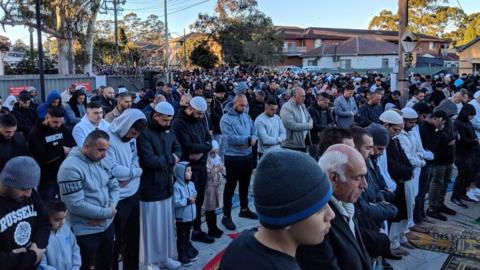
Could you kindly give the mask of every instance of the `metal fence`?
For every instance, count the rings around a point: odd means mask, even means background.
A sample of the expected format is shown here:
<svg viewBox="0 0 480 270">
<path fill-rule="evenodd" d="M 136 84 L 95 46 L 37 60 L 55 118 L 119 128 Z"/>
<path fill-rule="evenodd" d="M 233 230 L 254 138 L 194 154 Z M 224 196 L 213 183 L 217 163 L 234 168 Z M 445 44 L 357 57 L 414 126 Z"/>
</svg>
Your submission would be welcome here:
<svg viewBox="0 0 480 270">
<path fill-rule="evenodd" d="M 45 83 L 46 97 L 52 90 L 57 90 L 60 92 L 67 88 L 72 84 L 88 84 L 92 90 L 100 86 L 101 85 L 96 86 L 98 78 L 81 74 L 71 75 L 54 75 L 45 75 Z M 32 86 L 40 90 L 40 84 L 39 75 L 5 75 L 0 77 L 0 95 L 4 98 L 9 95 L 11 88 L 17 88 L 28 87 Z M 143 87 L 143 75 L 127 76 L 113 75 L 115 76 L 105 76 L 104 81 L 106 86 L 110 86 L 116 89 L 122 85 L 132 92 L 136 92 L 139 88 Z"/>
</svg>

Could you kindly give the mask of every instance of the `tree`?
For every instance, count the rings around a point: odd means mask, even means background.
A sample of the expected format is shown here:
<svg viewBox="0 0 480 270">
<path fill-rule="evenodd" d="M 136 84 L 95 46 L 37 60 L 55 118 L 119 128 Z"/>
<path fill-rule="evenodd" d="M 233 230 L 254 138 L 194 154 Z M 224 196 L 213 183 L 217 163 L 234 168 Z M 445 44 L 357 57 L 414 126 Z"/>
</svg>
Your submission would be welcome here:
<svg viewBox="0 0 480 270">
<path fill-rule="evenodd" d="M 29 47 L 22 41 L 24 40 L 18 39 L 15 42 L 14 47 L 13 45 L 13 50 L 16 51 L 27 52 L 29 51 Z"/>
<path fill-rule="evenodd" d="M 466 28 L 462 44 L 466 44 L 477 37 L 477 34 L 475 29 L 473 25 L 471 24 L 469 24 Z"/>
<path fill-rule="evenodd" d="M 410 0 L 408 13 L 409 19 L 408 29 L 414 32 L 439 37 L 443 37 L 450 32 L 451 27 L 462 27 L 466 15 L 463 10 L 457 7 L 453 7 L 446 5 L 440 5 L 443 3 L 448 5 L 448 0 Z M 398 31 L 398 26 L 399 20 L 397 11 L 382 10 L 377 16 L 373 17 L 369 24 L 369 29 L 374 29 Z"/>
<path fill-rule="evenodd" d="M 252 69 L 259 65 L 274 65 L 283 59 L 281 52 L 283 43 L 270 18 L 256 8 L 256 6 L 249 6 L 241 5 L 242 1 L 229 0 L 221 1 L 224 6 L 231 2 L 231 7 L 237 7 L 237 10 L 230 10 L 230 16 L 223 17 L 221 12 L 217 15 L 200 14 L 196 22 L 194 23 L 193 28 L 199 32 L 209 34 L 213 39 L 221 44 L 224 61 L 231 66 L 239 65 L 248 69 Z"/>
<path fill-rule="evenodd" d="M 206 69 L 210 69 L 214 67 L 218 62 L 218 58 L 209 48 L 207 42 L 202 42 L 195 47 L 191 53 L 190 58 L 190 62 L 191 60 L 192 64 Z"/>
</svg>

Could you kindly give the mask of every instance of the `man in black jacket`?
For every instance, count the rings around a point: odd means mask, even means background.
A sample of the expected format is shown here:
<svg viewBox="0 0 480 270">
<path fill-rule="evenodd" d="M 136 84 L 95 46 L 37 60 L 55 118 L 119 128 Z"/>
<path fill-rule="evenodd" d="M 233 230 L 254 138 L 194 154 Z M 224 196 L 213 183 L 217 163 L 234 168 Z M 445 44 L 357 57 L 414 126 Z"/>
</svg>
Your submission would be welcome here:
<svg viewBox="0 0 480 270">
<path fill-rule="evenodd" d="M 222 158 L 224 154 L 224 148 L 222 144 L 222 137 L 220 127 L 220 121 L 224 113 L 224 106 L 228 99 L 226 93 L 227 89 L 226 89 L 225 85 L 220 82 L 217 82 L 215 87 L 214 94 L 212 101 L 210 105 L 210 114 L 212 125 L 213 133 L 213 137 L 218 143 L 220 147 L 219 154 Z"/>
<path fill-rule="evenodd" d="M 28 154 L 27 144 L 25 138 L 21 132 L 17 132 L 17 121 L 15 117 L 11 114 L 1 114 L 0 117 L 0 171 L 2 170 L 7 161 L 14 157 Z"/>
<path fill-rule="evenodd" d="M 319 134 L 326 128 L 332 125 L 333 123 L 332 113 L 328 106 L 329 100 L 329 94 L 322 92 L 317 95 L 317 102 L 310 105 L 307 109 L 311 116 L 313 120 L 313 127 L 311 131 L 310 130 L 312 145 L 313 145 L 312 150 L 314 150 L 310 152 L 317 161 L 319 157 Z"/>
<path fill-rule="evenodd" d="M 174 131 L 182 148 L 182 153 L 181 160 L 189 161 L 192 168 L 192 180 L 195 184 L 198 195 L 195 203 L 197 212 L 201 214 L 201 208 L 203 204 L 207 178 L 207 172 L 206 168 L 207 156 L 212 147 L 211 143 L 212 139 L 207 127 L 204 115 L 207 110 L 207 104 L 204 98 L 200 96 L 195 96 L 190 102 L 189 106 L 183 110 L 180 109 L 172 125 Z M 215 239 L 201 230 L 201 215 L 198 214 L 193 224 L 192 240 L 207 243 L 213 243 Z M 210 231 L 215 228 L 209 228 Z"/>
<path fill-rule="evenodd" d="M 9 270 L 33 270 L 38 268 L 38 265 L 44 255 L 50 233 L 51 226 L 47 211 L 46 211 L 38 194 L 35 189 L 39 182 L 40 176 L 40 169 L 38 165 L 32 158 L 24 156 L 12 158 L 6 165 L 0 176 L 0 260 L 2 264 L 2 269 Z"/>
<path fill-rule="evenodd" d="M 181 148 L 176 138 L 175 133 L 171 131 L 170 124 L 174 114 L 174 108 L 167 101 L 158 103 L 149 118 L 148 128 L 141 133 L 137 140 L 138 153 L 140 165 L 143 170 L 140 181 L 140 211 L 141 241 L 144 257 L 142 261 L 146 264 L 175 269 L 180 267 L 180 263 L 173 259 L 175 248 L 174 244 L 175 240 L 173 206 L 172 208 L 173 172 L 173 168 L 180 159 L 182 153 Z"/>
<path fill-rule="evenodd" d="M 358 124 L 362 127 L 366 127 L 372 123 L 379 123 L 379 116 L 383 113 L 383 109 L 381 105 L 382 95 L 383 89 L 379 87 L 372 92 L 368 92 L 367 95 L 368 103 L 363 106 L 359 107 L 359 115 Z"/>
<path fill-rule="evenodd" d="M 37 122 L 31 131 L 28 136 L 28 141 L 31 153 L 40 166 L 41 170 L 41 175 L 40 184 L 38 188 L 39 193 L 43 200 L 46 201 L 59 198 L 59 188 L 57 182 L 57 173 L 63 161 L 75 143 L 71 134 L 64 126 L 64 111 L 59 107 L 50 107 L 45 118 L 42 122 Z"/>
<path fill-rule="evenodd" d="M 323 243 L 313 246 L 300 246 L 297 250 L 297 261 L 303 270 L 318 269 L 340 270 L 344 269 L 353 270 L 371 270 L 371 265 L 370 258 L 364 245 L 364 241 L 357 222 L 357 217 L 354 205 L 362 193 L 367 187 L 367 183 L 366 179 L 367 169 L 364 159 L 360 153 L 352 147 L 342 144 L 336 144 L 329 147 L 319 160 L 320 167 L 328 176 L 333 188 L 333 195 L 330 200 L 329 205 L 335 213 L 335 217 L 331 222 L 331 228 Z"/>
<path fill-rule="evenodd" d="M 22 132 L 24 135 L 26 137 L 34 125 L 37 119 L 37 114 L 34 109 L 32 109 L 30 105 L 31 101 L 29 93 L 26 91 L 22 91 L 18 98 L 18 103 L 15 104 L 12 113 L 17 119 L 18 131 Z"/>
<path fill-rule="evenodd" d="M 113 110 L 116 106 L 115 95 L 114 89 L 111 87 L 107 87 L 102 90 L 102 91 L 101 95 L 99 95 L 92 99 L 91 101 L 97 101 L 101 103 L 103 110 L 103 115 L 105 115 Z"/>
</svg>

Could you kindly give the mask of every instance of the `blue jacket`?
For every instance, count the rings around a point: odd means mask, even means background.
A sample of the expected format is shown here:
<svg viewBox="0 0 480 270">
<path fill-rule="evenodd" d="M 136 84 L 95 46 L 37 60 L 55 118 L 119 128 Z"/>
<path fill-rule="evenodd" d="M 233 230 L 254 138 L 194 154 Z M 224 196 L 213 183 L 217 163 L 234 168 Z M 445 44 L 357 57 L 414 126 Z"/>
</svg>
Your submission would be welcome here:
<svg viewBox="0 0 480 270">
<path fill-rule="evenodd" d="M 189 222 L 193 221 L 196 217 L 196 208 L 194 202 L 192 205 L 188 200 L 188 198 L 197 196 L 197 193 L 195 189 L 194 183 L 190 181 L 185 181 L 185 171 L 189 163 L 183 161 L 174 166 L 174 171 L 175 181 L 174 185 L 173 198 L 173 203 L 176 221 Z"/>
<path fill-rule="evenodd" d="M 252 147 L 250 146 L 246 147 L 250 138 L 257 140 L 257 132 L 253 122 L 248 114 L 244 112 L 240 114 L 231 108 L 227 113 L 223 115 L 220 121 L 220 127 L 223 139 L 226 139 L 225 156 L 249 156 L 252 152 Z"/>
<path fill-rule="evenodd" d="M 44 255 L 40 264 L 38 270 L 60 270 L 64 269 L 73 270 L 79 270 L 81 266 L 81 262 L 80 249 L 78 245 L 75 237 L 71 230 L 69 224 L 65 224 L 55 232 L 51 231 L 49 239 L 48 244 L 45 255 Z"/>
<path fill-rule="evenodd" d="M 48 110 L 51 106 L 52 102 L 57 99 L 61 100 L 60 101 L 60 106 L 63 109 L 64 113 L 65 122 L 69 124 L 70 121 L 64 107 L 61 105 L 62 103 L 61 97 L 60 93 L 56 90 L 52 90 L 47 97 L 47 101 L 44 103 L 40 104 L 37 108 L 37 114 L 39 118 L 40 119 L 44 119 L 46 115 Z"/>
</svg>

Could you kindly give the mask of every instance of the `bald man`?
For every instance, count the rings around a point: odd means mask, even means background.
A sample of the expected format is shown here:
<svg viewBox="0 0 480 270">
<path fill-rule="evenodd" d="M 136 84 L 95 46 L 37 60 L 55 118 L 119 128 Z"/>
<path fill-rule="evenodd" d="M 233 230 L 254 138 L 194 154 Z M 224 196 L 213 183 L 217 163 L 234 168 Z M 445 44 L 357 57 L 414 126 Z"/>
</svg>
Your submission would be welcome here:
<svg viewBox="0 0 480 270">
<path fill-rule="evenodd" d="M 306 152 L 307 148 L 306 141 L 311 145 L 311 141 L 309 132 L 313 127 L 313 120 L 304 104 L 305 98 L 305 91 L 300 87 L 295 87 L 292 91 L 292 98 L 281 107 L 280 114 L 281 119 L 286 131 L 286 139 L 282 143 L 282 147 L 297 151 Z"/>
<path fill-rule="evenodd" d="M 331 183 L 333 190 L 333 195 L 330 200 L 329 204 L 335 214 L 335 218 L 331 222 L 332 226 L 323 243 L 313 246 L 300 246 L 297 252 L 297 261 L 303 270 L 314 269 L 320 269 L 339 270 L 343 269 L 356 270 L 371 270 L 371 264 L 370 259 L 365 247 L 358 227 L 354 205 L 368 185 L 366 180 L 367 168 L 363 156 L 353 147 L 343 144 L 336 144 L 329 147 L 322 156 L 319 161 L 319 166 L 327 175 Z"/>
</svg>

